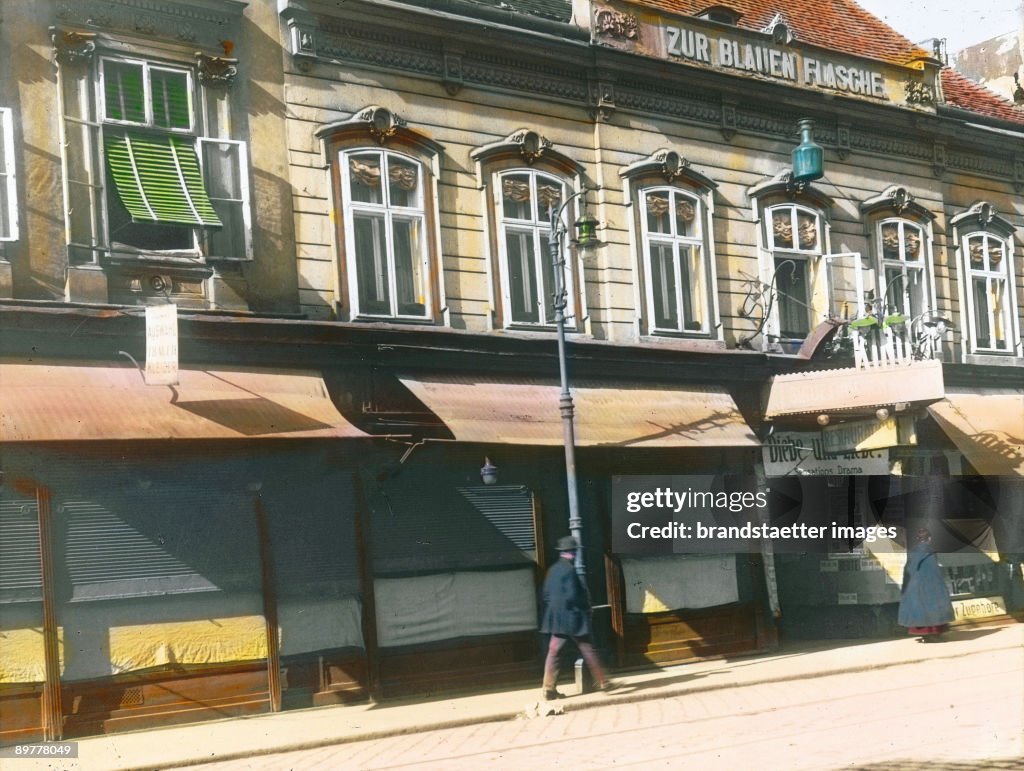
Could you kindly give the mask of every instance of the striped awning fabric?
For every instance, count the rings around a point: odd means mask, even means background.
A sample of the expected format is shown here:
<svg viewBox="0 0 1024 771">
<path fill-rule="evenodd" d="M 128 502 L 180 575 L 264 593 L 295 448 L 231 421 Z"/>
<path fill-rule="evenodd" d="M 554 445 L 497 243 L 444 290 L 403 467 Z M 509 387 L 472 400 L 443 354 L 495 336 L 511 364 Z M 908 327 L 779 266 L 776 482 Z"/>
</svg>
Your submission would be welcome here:
<svg viewBox="0 0 1024 771">
<path fill-rule="evenodd" d="M 212 205 L 204 185 L 196 152 L 191 139 L 173 135 L 162 135 L 128 131 L 121 133 L 107 133 L 105 140 L 107 164 L 118 195 L 134 222 L 182 224 L 210 227 L 221 227 L 222 223 Z"/>
</svg>

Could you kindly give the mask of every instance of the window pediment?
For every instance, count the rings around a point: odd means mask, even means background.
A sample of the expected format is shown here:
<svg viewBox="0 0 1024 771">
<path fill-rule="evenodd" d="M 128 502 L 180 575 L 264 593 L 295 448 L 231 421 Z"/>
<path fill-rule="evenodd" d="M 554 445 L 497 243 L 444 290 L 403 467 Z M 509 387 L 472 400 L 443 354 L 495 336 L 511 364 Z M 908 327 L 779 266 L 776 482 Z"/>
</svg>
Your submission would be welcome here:
<svg viewBox="0 0 1024 771">
<path fill-rule="evenodd" d="M 342 140 L 362 139 L 378 145 L 401 144 L 412 147 L 432 157 L 440 155 L 443 149 L 441 145 L 409 126 L 405 120 L 387 108 L 377 105 L 370 105 L 355 112 L 350 118 L 324 125 L 315 132 L 315 137 L 331 142 Z"/>
<path fill-rule="evenodd" d="M 979 201 L 963 212 L 951 218 L 950 224 L 962 231 L 973 230 L 993 232 L 1005 238 L 1011 237 L 1016 228 L 1010 221 L 1000 215 L 995 207 L 986 201 Z"/>
<path fill-rule="evenodd" d="M 829 210 L 834 204 L 834 200 L 819 188 L 813 185 L 808 185 L 798 188 L 793 185 L 791 178 L 791 170 L 787 168 L 747 189 L 747 195 L 750 200 L 767 199 L 780 199 L 803 204 L 823 210 Z"/>
<path fill-rule="evenodd" d="M 717 184 L 712 180 L 692 167 L 687 159 L 678 152 L 665 148 L 656 151 L 649 157 L 632 164 L 620 172 L 620 176 L 630 180 L 648 176 L 661 177 L 667 184 L 676 184 L 681 183 L 698 189 L 702 192 L 709 192 L 717 188 Z"/>
<path fill-rule="evenodd" d="M 535 130 L 524 128 L 520 128 L 502 140 L 482 146 L 471 151 L 470 156 L 478 165 L 478 169 L 486 164 L 510 160 L 532 166 L 541 163 L 566 175 L 576 177 L 582 175 L 583 169 L 581 164 L 556 149 L 552 142 Z"/>
<path fill-rule="evenodd" d="M 903 186 L 892 185 L 878 195 L 868 199 L 861 203 L 860 208 L 861 213 L 865 215 L 889 214 L 893 213 L 898 216 L 925 222 L 933 220 L 935 215 L 915 200 L 913 195 Z"/>
</svg>

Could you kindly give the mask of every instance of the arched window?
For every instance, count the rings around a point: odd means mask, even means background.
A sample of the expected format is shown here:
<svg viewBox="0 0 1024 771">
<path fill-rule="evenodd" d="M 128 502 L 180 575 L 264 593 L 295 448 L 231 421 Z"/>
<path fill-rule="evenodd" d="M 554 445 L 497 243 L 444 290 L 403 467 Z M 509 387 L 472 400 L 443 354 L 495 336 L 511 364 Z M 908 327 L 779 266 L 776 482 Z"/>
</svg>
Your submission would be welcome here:
<svg viewBox="0 0 1024 771">
<path fill-rule="evenodd" d="M 510 324 L 549 325 L 554 323 L 554 265 L 549 243 L 551 211 L 558 209 L 566 198 L 566 187 L 563 181 L 553 176 L 531 169 L 516 169 L 498 174 L 501 204 L 498 208 L 502 283 L 504 290 L 504 303 Z M 567 260 L 565 286 L 572 286 L 571 266 Z"/>
<path fill-rule="evenodd" d="M 646 296 L 649 317 L 653 324 L 652 331 L 676 333 L 691 332 L 707 333 L 709 320 L 707 296 L 707 281 L 704 257 L 703 229 L 700 216 L 703 207 L 699 198 L 682 190 L 665 187 L 655 187 L 642 190 L 644 267 L 647 274 Z"/>
<path fill-rule="evenodd" d="M 427 315 L 427 252 L 422 170 L 418 161 L 400 154 L 381 150 L 358 149 L 340 154 L 345 210 L 345 252 L 349 256 L 347 273 L 350 295 L 356 315 L 423 318 Z"/>
<path fill-rule="evenodd" d="M 782 339 L 803 340 L 818 321 L 813 311 L 812 304 L 820 257 L 823 253 L 821 217 L 819 212 L 801 205 L 786 203 L 767 207 L 765 217 L 767 242 L 774 272 L 779 335 Z"/>
<path fill-rule="evenodd" d="M 439 147 L 408 129 L 404 121 L 383 108 L 370 106 L 345 123 L 325 127 L 318 132 L 328 143 L 340 216 L 336 218 L 339 250 L 339 316 L 350 319 L 389 319 L 403 321 L 432 321 L 439 315 L 435 250 L 433 172 L 431 161 L 437 156 Z"/>
<path fill-rule="evenodd" d="M 760 282 L 767 296 L 764 349 L 795 353 L 809 334 L 819 323 L 836 314 L 838 298 L 833 292 L 836 276 L 830 276 L 830 264 L 829 226 L 826 216 L 833 200 L 811 185 L 796 190 L 790 183 L 788 170 L 747 190 L 759 226 L 758 237 L 760 249 Z"/>
<path fill-rule="evenodd" d="M 567 297 L 565 312 L 566 328 L 577 329 L 584 312 L 580 289 L 580 267 L 568 241 L 571 235 L 561 239 L 557 255 L 551 252 L 551 215 L 562 210 L 561 219 L 569 234 L 579 202 L 563 207 L 577 187 L 580 171 L 578 164 L 554 149 L 548 140 L 531 130 L 521 129 L 503 140 L 474 150 L 470 156 L 477 162 L 481 185 L 485 191 L 491 240 L 494 316 L 495 325 L 506 328 L 551 329 L 555 323 L 554 295 L 556 270 L 561 270 Z"/>
<path fill-rule="evenodd" d="M 688 162 L 674 151 L 663 149 L 623 170 L 622 175 L 627 181 L 629 199 L 634 209 L 638 248 L 641 312 L 641 330 L 642 334 L 709 338 L 717 334 L 718 323 L 710 229 L 712 181 L 689 166 Z"/>
<path fill-rule="evenodd" d="M 873 260 L 868 264 L 875 269 L 875 281 L 866 300 L 866 310 L 882 318 L 904 317 L 905 323 L 890 328 L 888 333 L 909 344 L 919 343 L 921 326 L 929 315 L 937 312 L 935 301 L 931 225 L 934 215 L 914 200 L 913 196 L 904 186 L 892 185 L 878 195 L 863 202 L 860 208 L 869 229 Z"/>
<path fill-rule="evenodd" d="M 997 213 L 990 204 L 982 201 L 951 220 L 958 237 L 964 279 L 961 294 L 963 300 L 962 323 L 969 353 L 1019 354 L 1019 333 L 1013 288 L 1014 280 L 1012 225 Z"/>
</svg>

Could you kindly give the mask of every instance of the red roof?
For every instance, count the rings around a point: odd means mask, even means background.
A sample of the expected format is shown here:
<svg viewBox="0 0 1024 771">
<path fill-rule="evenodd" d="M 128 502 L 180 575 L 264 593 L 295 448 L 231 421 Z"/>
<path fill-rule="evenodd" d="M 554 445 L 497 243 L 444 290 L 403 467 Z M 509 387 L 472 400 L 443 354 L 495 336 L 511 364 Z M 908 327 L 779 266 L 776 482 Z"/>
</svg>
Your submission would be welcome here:
<svg viewBox="0 0 1024 771">
<path fill-rule="evenodd" d="M 902 66 L 924 57 L 932 57 L 932 53 L 918 46 L 851 0 L 724 0 L 633 0 L 637 4 L 684 16 L 696 16 L 713 7 L 726 7 L 740 14 L 736 27 L 761 32 L 779 13 L 798 41 L 832 50 Z M 942 70 L 942 85 L 947 104 L 986 116 L 1024 125 L 1024 112 L 1011 103 L 945 66 Z"/>
<path fill-rule="evenodd" d="M 741 15 L 736 27 L 757 31 L 763 30 L 779 12 L 798 40 L 829 49 L 899 65 L 903 65 L 931 53 L 917 46 L 851 0 L 729 0 L 719 3 L 710 0 L 635 0 L 638 4 L 685 16 L 697 16 L 715 5 L 730 8 Z"/>
<path fill-rule="evenodd" d="M 991 91 L 949 68 L 942 68 L 942 87 L 946 104 L 986 116 L 1024 125 L 1024 110 L 1003 99 Z"/>
</svg>

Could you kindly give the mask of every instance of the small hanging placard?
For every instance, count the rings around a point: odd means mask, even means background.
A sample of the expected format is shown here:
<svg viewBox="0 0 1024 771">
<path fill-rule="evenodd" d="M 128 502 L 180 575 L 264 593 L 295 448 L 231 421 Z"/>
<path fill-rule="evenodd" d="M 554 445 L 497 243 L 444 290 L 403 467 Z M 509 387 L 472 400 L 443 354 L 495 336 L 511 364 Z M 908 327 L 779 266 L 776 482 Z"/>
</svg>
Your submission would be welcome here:
<svg viewBox="0 0 1024 771">
<path fill-rule="evenodd" d="M 146 306 L 146 360 L 144 374 L 146 385 L 174 385 L 178 383 L 178 345 L 177 306 L 173 304 Z"/>
</svg>

